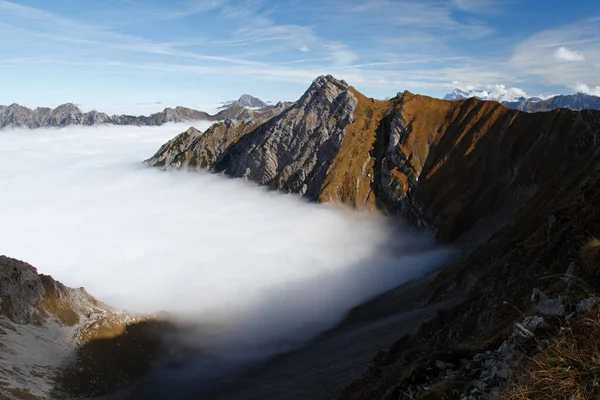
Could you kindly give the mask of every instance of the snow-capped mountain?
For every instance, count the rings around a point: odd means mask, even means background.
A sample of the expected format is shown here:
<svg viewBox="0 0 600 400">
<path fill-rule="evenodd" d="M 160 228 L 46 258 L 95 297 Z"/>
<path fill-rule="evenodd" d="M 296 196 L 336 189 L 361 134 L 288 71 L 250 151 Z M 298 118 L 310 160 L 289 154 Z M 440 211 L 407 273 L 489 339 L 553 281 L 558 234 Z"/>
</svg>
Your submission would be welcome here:
<svg viewBox="0 0 600 400">
<path fill-rule="evenodd" d="M 541 99 L 537 97 L 526 97 L 526 93 L 517 88 L 507 88 L 502 85 L 496 85 L 496 87 L 491 90 L 482 90 L 478 89 L 464 90 L 458 88 L 454 89 L 452 93 L 446 95 L 443 99 L 446 100 L 461 100 L 474 97 L 484 100 L 490 100 L 502 102 L 518 102 L 526 100 L 533 101 L 540 101 Z"/>
<path fill-rule="evenodd" d="M 550 97 L 545 99 L 538 97 L 514 96 L 521 93 L 521 89 L 508 89 L 501 85 L 497 85 L 500 90 L 485 91 L 476 89 L 470 90 L 455 89 L 450 93 L 443 97 L 444 100 L 462 100 L 474 97 L 484 100 L 496 101 L 500 102 L 509 108 L 529 112 L 548 111 L 559 108 L 567 108 L 575 110 L 590 109 L 600 109 L 600 97 L 583 93 L 579 93 L 572 95 L 559 95 Z"/>
</svg>

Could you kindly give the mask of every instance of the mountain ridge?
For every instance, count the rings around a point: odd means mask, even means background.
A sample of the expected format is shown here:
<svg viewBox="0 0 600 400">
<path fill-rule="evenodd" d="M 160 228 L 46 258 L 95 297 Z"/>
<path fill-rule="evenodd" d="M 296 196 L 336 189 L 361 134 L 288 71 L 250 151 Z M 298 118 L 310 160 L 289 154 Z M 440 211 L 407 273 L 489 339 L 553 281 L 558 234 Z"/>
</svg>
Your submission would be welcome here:
<svg viewBox="0 0 600 400">
<path fill-rule="evenodd" d="M 444 96 L 443 100 L 465 100 L 469 98 L 474 97 L 482 100 L 495 101 L 499 102 L 509 108 L 527 112 L 535 112 L 550 111 L 560 108 L 566 108 L 576 110 L 591 109 L 600 110 L 600 97 L 579 92 L 571 95 L 556 95 L 544 99 L 539 97 L 523 97 L 504 99 L 501 97 L 496 97 L 486 91 L 476 90 L 465 91 L 457 88 L 451 93 Z"/>
<path fill-rule="evenodd" d="M 439 242 L 457 247 L 463 254 L 460 260 L 440 272 L 419 300 L 424 306 L 456 298 L 458 303 L 423 326 L 417 335 L 401 339 L 372 363 L 365 375 L 339 393 L 339 399 L 398 398 L 403 390 L 425 395 L 435 382 L 443 383 L 443 373 L 432 382 L 428 374 L 436 354 L 450 354 L 452 350 L 480 346 L 497 350 L 504 342 L 503 332 L 524 317 L 518 310 L 528 310 L 533 289 L 557 295 L 556 281 L 568 271 L 599 289 L 596 275 L 582 267 L 579 258 L 582 242 L 600 234 L 600 145 L 600 111 L 592 110 L 578 111 L 562 108 L 546 112 L 531 113 L 510 109 L 498 102 L 472 98 L 450 102 L 404 91 L 386 102 L 368 98 L 343 81 L 327 76 L 317 78 L 298 102 L 277 116 L 254 127 L 207 131 L 200 142 L 180 134 L 145 162 L 151 166 L 180 169 L 203 169 L 256 182 L 270 188 L 298 194 L 312 201 L 340 203 L 358 209 L 377 210 L 392 217 L 397 216 L 434 233 Z M 477 392 L 483 396 L 503 381 L 486 381 Z M 466 391 L 478 382 L 464 375 Z M 199 162 L 193 158 L 198 154 L 211 155 Z M 217 148 L 211 143 L 225 143 Z"/>
<path fill-rule="evenodd" d="M 167 107 L 162 111 L 147 116 L 117 115 L 110 116 L 105 113 L 94 110 L 84 113 L 74 103 L 66 103 L 53 108 L 39 107 L 32 109 L 14 103 L 8 106 L 0 106 L 0 129 L 11 127 L 24 127 L 32 129 L 46 127 L 63 127 L 73 125 L 80 125 L 89 126 L 102 124 L 144 126 L 157 126 L 172 122 L 185 122 L 201 120 L 210 121 L 218 121 L 228 119 L 242 119 L 263 118 L 276 113 L 289 106 L 288 102 L 279 102 L 279 103 L 258 108 L 250 108 L 238 103 L 232 105 L 213 115 L 194 109 L 178 106 L 174 108 Z"/>
</svg>

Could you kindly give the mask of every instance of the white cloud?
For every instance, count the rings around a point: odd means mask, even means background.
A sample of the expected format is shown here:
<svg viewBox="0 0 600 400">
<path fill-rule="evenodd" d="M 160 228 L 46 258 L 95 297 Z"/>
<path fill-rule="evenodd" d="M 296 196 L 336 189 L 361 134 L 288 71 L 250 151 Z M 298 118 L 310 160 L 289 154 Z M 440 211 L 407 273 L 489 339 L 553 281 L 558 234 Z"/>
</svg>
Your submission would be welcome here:
<svg viewBox="0 0 600 400">
<path fill-rule="evenodd" d="M 306 45 L 301 45 L 299 49 L 302 52 L 309 52 L 310 50 L 310 48 Z"/>
<path fill-rule="evenodd" d="M 332 59 L 335 65 L 339 66 L 343 66 L 348 65 L 354 63 L 358 59 L 358 55 L 347 46 L 341 43 L 328 43 L 323 46 L 330 51 Z"/>
<path fill-rule="evenodd" d="M 488 100 L 505 101 L 515 101 L 522 97 L 529 97 L 523 89 L 516 87 L 508 87 L 502 84 L 479 84 L 456 81 L 452 82 L 453 87 L 468 92 L 471 97 L 477 97 Z"/>
<path fill-rule="evenodd" d="M 578 83 L 586 84 L 591 86 L 600 82 L 600 70 L 597 66 L 600 62 L 600 19 L 588 19 L 577 23 L 539 32 L 527 38 L 517 45 L 507 67 L 520 79 L 558 86 L 572 88 Z"/>
<path fill-rule="evenodd" d="M 42 273 L 50 274 L 72 287 L 84 286 L 89 292 L 112 305 L 140 312 L 168 311 L 203 324 L 219 324 L 223 330 L 216 342 L 204 341 L 203 346 L 214 346 L 217 351 L 224 347 L 268 345 L 272 340 L 289 343 L 309 337 L 339 321 L 350 308 L 380 292 L 439 267 L 449 253 L 433 249 L 431 239 L 419 233 L 390 227 L 380 216 L 351 212 L 306 202 L 295 196 L 274 193 L 244 182 L 210 174 L 160 171 L 142 166 L 141 160 L 153 154 L 161 144 L 188 126 L 168 125 L 161 127 L 75 127 L 58 130 L 0 131 L 0 187 L 10 196 L 0 196 L 0 241 L 3 253 L 32 263 Z"/>
<path fill-rule="evenodd" d="M 572 62 L 585 61 L 585 57 L 583 53 L 578 51 L 571 50 L 563 45 L 555 50 L 554 55 L 554 59 L 561 61 Z"/>
<path fill-rule="evenodd" d="M 579 83 L 575 85 L 574 89 L 578 92 L 580 92 L 596 96 L 600 96 L 600 85 L 592 86 L 586 85 L 588 84 Z"/>
<path fill-rule="evenodd" d="M 515 87 L 507 87 L 501 84 L 495 84 L 490 86 L 489 96 L 492 98 L 497 99 L 501 101 L 512 101 L 518 98 L 523 97 L 528 97 L 525 91 L 519 88 Z"/>
</svg>

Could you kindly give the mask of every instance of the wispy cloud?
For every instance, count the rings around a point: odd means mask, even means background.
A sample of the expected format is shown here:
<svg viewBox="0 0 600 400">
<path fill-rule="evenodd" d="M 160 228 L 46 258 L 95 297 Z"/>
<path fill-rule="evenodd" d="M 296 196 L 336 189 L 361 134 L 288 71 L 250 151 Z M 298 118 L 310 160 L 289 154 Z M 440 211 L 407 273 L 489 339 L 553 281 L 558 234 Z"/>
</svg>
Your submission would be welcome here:
<svg viewBox="0 0 600 400">
<path fill-rule="evenodd" d="M 69 87 L 72 75 L 87 74 L 90 81 L 108 80 L 104 85 L 126 86 L 135 81 L 139 88 L 151 86 L 156 82 L 169 80 L 197 91 L 210 87 L 215 94 L 215 76 L 227 84 L 229 75 L 248 86 L 238 90 L 248 91 L 269 83 L 283 91 L 298 90 L 320 74 L 331 73 L 356 85 L 362 90 L 389 95 L 403 89 L 443 95 L 456 80 L 475 87 L 490 88 L 497 84 L 539 92 L 543 89 L 530 89 L 533 81 L 553 87 L 547 91 L 555 92 L 557 86 L 572 90 L 579 85 L 586 85 L 591 93 L 600 83 L 600 19 L 596 18 L 527 35 L 515 45 L 516 31 L 507 37 L 502 25 L 494 22 L 517 3 L 513 0 L 372 0 L 368 2 L 353 0 L 290 1 L 284 4 L 270 0 L 176 0 L 166 3 L 155 0 L 120 2 L 114 0 L 115 10 L 109 15 L 94 2 L 86 12 L 61 9 L 49 2 L 38 8 L 18 4 L 14 1 L 0 0 L 0 64 L 14 76 L 19 76 L 19 64 L 32 76 L 39 77 L 55 87 Z M 51 79 L 47 71 L 54 71 Z"/>
<path fill-rule="evenodd" d="M 570 62 L 574 62 L 585 61 L 585 57 L 583 52 L 571 50 L 564 46 L 560 46 L 562 47 L 557 48 L 554 53 L 554 57 L 556 60 Z"/>
<path fill-rule="evenodd" d="M 516 46 L 510 62 L 510 67 L 522 75 L 551 84 L 572 87 L 579 85 L 585 85 L 592 87 L 600 83 L 600 35 L 600 19 L 588 19 L 575 24 L 539 32 L 524 40 Z"/>
<path fill-rule="evenodd" d="M 592 86 L 590 86 L 586 84 L 581 83 L 577 83 L 574 87 L 574 89 L 578 92 L 580 92 L 597 96 L 600 96 L 600 85 Z"/>
</svg>

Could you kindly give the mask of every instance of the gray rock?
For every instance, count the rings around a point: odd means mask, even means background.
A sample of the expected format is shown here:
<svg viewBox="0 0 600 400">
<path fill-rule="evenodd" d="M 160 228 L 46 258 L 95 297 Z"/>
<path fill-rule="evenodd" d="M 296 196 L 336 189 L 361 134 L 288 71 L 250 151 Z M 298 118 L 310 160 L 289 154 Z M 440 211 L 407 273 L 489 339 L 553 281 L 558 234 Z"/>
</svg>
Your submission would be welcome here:
<svg viewBox="0 0 600 400">
<path fill-rule="evenodd" d="M 358 102 L 346 82 L 337 80 L 330 76 L 323 76 L 316 79 L 302 97 L 289 108 L 279 107 L 280 113 L 255 128 L 247 121 L 226 121 L 224 125 L 215 125 L 200 137 L 195 133 L 185 132 L 162 147 L 153 157 L 146 161 L 150 166 L 167 166 L 175 168 L 204 168 L 218 172 L 223 172 L 230 176 L 247 179 L 272 188 L 300 194 L 316 201 L 319 195 L 329 167 L 339 150 L 348 125 L 352 122 L 354 111 Z"/>
<path fill-rule="evenodd" d="M 74 104 L 68 102 L 53 109 L 43 107 L 39 107 L 33 110 L 16 104 L 8 106 L 0 106 L 0 128 L 13 127 L 39 128 L 44 127 L 63 127 L 71 125 L 95 125 L 102 124 L 148 126 L 156 126 L 171 122 L 185 122 L 201 120 L 212 121 L 221 121 L 229 118 L 241 120 L 250 119 L 260 119 L 271 116 L 288 107 L 292 103 L 285 103 L 281 102 L 274 106 L 266 104 L 259 109 L 254 109 L 244 104 L 253 102 L 246 99 L 212 116 L 205 112 L 184 107 L 166 108 L 163 111 L 146 116 L 116 115 L 110 116 L 104 113 L 94 110 L 84 113 Z"/>
<path fill-rule="evenodd" d="M 42 299 L 46 291 L 42 282 L 35 268 L 23 262 L 0 255 L 0 298 L 1 302 L 0 307 L 1 312 L 14 322 L 21 324 L 29 323 L 38 301 Z"/>
<path fill-rule="evenodd" d="M 350 91 L 347 83 L 328 76 L 317 78 L 306 92 L 293 106 L 242 138 L 232 146 L 214 166 L 215 171 L 222 171 L 233 177 L 244 177 L 257 183 L 290 192 L 298 193 L 303 192 L 306 197 L 317 200 L 328 169 L 342 143 L 346 126 L 352 122 L 353 113 L 358 101 Z"/>
<path fill-rule="evenodd" d="M 438 360 L 435 361 L 435 366 L 439 369 L 444 371 L 448 368 L 448 364 L 442 361 Z"/>
<path fill-rule="evenodd" d="M 111 309 L 91 296 L 82 288 L 68 288 L 48 275 L 39 275 L 34 267 L 24 262 L 4 256 L 0 256 L 0 314 L 18 324 L 27 324 L 33 322 L 38 322 L 45 318 L 50 317 L 55 319 L 60 323 L 71 324 L 78 323 L 74 319 L 85 318 L 92 313 L 102 313 Z M 65 313 L 69 316 L 69 321 L 65 320 Z"/>
<path fill-rule="evenodd" d="M 583 313 L 588 311 L 597 304 L 600 303 L 600 298 L 596 297 L 591 297 L 581 301 L 577 304 L 576 309 L 577 313 Z"/>
<path fill-rule="evenodd" d="M 545 315 L 552 316 L 561 316 L 565 314 L 563 299 L 559 297 L 555 299 L 551 299 L 541 291 L 539 289 L 535 288 L 532 293 L 531 300 L 537 310 L 541 313 Z"/>
</svg>

